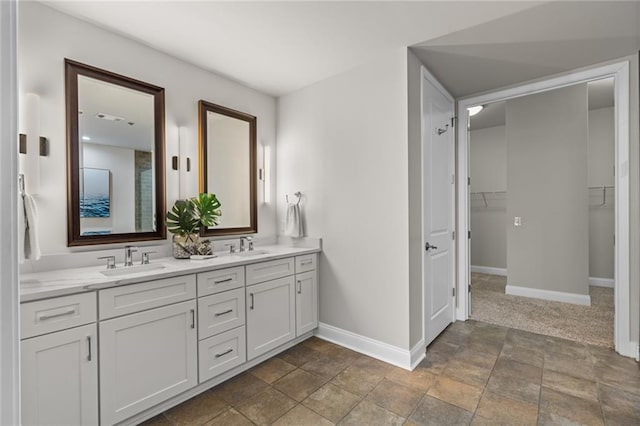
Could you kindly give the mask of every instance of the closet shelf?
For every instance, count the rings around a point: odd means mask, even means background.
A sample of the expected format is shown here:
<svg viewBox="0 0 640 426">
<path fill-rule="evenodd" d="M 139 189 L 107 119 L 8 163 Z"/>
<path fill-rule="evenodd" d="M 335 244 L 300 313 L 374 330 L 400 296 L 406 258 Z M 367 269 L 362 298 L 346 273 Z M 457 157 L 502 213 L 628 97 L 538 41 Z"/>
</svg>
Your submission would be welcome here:
<svg viewBox="0 0 640 426">
<path fill-rule="evenodd" d="M 472 197 L 477 196 L 481 197 L 482 201 L 484 202 L 484 207 L 486 208 L 488 207 L 487 196 L 495 196 L 494 200 L 495 199 L 499 199 L 503 200 L 506 199 L 507 192 L 505 191 L 480 191 L 476 192 L 470 192 L 471 200 L 475 199 L 474 198 Z M 505 196 L 504 198 L 500 196 Z M 476 199 L 480 199 L 481 198 L 476 198 Z"/>
</svg>

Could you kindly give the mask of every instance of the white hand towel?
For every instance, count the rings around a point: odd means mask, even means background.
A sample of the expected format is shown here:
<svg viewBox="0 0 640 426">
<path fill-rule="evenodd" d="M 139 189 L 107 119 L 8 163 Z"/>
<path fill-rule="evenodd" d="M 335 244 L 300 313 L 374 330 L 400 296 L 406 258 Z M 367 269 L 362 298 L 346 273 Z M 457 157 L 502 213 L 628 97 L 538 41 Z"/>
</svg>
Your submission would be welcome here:
<svg viewBox="0 0 640 426">
<path fill-rule="evenodd" d="M 24 204 L 24 200 L 22 194 L 18 194 L 18 249 L 19 263 L 23 264 L 25 260 L 25 246 L 26 224 Z"/>
<path fill-rule="evenodd" d="M 296 238 L 304 237 L 304 233 L 299 205 L 296 203 L 290 203 L 287 207 L 286 217 L 285 222 L 285 235 Z"/>
<path fill-rule="evenodd" d="M 23 197 L 24 203 L 24 208 L 26 225 L 26 229 L 24 243 L 24 254 L 26 259 L 37 260 L 41 258 L 37 228 L 38 229 L 37 207 L 34 198 L 29 194 L 25 193 Z"/>
</svg>

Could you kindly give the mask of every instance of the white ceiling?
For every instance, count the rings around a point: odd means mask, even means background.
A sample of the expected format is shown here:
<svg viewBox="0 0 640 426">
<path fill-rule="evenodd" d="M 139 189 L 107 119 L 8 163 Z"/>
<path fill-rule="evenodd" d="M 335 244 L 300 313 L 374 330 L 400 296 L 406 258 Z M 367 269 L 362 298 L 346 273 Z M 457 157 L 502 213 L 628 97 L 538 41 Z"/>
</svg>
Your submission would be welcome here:
<svg viewBox="0 0 640 426">
<path fill-rule="evenodd" d="M 411 48 L 429 69 L 454 96 L 462 97 L 582 67 L 636 53 L 640 50 L 640 1 L 581 1 L 577 2 L 556 2 L 540 5 L 510 16 L 498 19 L 424 42 Z"/>
<path fill-rule="evenodd" d="M 282 95 L 343 72 L 374 58 L 378 54 L 388 49 L 405 47 L 478 26 L 527 9 L 543 2 L 503 1 L 348 2 L 325 1 L 311 2 L 283 2 L 143 1 L 53 1 L 44 3 L 64 12 L 141 42 L 156 49 L 269 94 Z"/>
<path fill-rule="evenodd" d="M 83 112 L 79 117 L 80 134 L 81 140 L 89 143 L 107 145 L 143 151 L 154 151 L 154 99 L 152 95 L 84 76 L 78 76 L 78 109 Z M 115 121 L 99 118 L 98 113 L 122 118 L 122 121 Z"/>
</svg>

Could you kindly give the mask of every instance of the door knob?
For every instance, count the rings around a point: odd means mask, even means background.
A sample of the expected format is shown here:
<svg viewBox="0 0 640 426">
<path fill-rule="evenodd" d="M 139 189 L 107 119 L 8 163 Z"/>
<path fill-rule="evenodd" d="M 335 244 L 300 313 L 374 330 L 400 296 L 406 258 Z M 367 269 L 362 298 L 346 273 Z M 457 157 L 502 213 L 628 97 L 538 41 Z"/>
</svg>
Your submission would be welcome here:
<svg viewBox="0 0 640 426">
<path fill-rule="evenodd" d="M 436 249 L 439 247 L 432 245 L 431 246 L 429 242 L 426 242 L 425 245 L 425 250 L 428 251 L 431 249 L 437 250 Z"/>
</svg>

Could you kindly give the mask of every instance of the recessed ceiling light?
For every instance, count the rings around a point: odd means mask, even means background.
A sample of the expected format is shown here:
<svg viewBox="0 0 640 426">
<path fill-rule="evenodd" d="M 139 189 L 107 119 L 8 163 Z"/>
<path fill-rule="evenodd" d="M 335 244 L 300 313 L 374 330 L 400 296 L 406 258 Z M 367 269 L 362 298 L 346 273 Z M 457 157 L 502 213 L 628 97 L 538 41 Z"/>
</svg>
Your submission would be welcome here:
<svg viewBox="0 0 640 426">
<path fill-rule="evenodd" d="M 86 141 L 90 141 L 92 139 L 88 136 L 82 136 L 82 140 Z"/>
<path fill-rule="evenodd" d="M 481 105 L 477 105 L 479 106 L 475 106 L 468 108 L 469 117 L 470 116 L 474 116 L 484 109 L 482 108 L 485 108 Z"/>
</svg>

